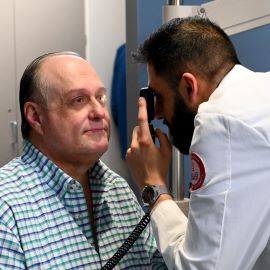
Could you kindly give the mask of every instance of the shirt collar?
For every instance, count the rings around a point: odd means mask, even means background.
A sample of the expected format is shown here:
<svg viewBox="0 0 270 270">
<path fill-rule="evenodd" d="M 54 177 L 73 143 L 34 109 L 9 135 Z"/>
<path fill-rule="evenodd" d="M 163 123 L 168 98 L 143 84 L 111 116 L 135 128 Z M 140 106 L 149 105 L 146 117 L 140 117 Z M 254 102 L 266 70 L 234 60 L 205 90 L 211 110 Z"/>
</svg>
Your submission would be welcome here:
<svg viewBox="0 0 270 270">
<path fill-rule="evenodd" d="M 33 168 L 33 170 L 37 173 L 39 178 L 42 183 L 47 185 L 56 192 L 57 196 L 62 197 L 64 196 L 67 190 L 68 186 L 70 182 L 74 182 L 74 179 L 68 175 L 55 164 L 44 155 L 33 145 L 28 141 L 25 140 L 23 150 L 22 156 L 22 160 Z"/>
<path fill-rule="evenodd" d="M 50 160 L 32 144 L 29 141 L 25 140 L 23 149 L 22 158 L 23 161 L 31 166 L 38 175 L 41 182 L 48 185 L 52 189 L 55 191 L 58 197 L 63 198 L 68 190 L 69 185 L 77 181 L 71 177 L 62 170 L 55 164 Z M 107 193 L 110 189 L 114 188 L 114 181 L 118 176 L 112 171 L 99 159 L 89 170 L 89 179 L 91 187 L 92 192 L 101 195 L 97 198 L 101 203 L 105 198 Z"/>
<path fill-rule="evenodd" d="M 111 200 L 110 195 L 112 193 L 114 193 L 114 189 L 116 189 L 115 182 L 118 177 L 119 179 L 119 175 L 116 174 L 111 170 L 100 160 L 99 159 L 91 169 L 90 168 L 89 174 L 89 178 L 91 189 L 92 194 L 96 194 L 92 198 L 95 204 L 101 204 L 105 201 Z"/>
</svg>

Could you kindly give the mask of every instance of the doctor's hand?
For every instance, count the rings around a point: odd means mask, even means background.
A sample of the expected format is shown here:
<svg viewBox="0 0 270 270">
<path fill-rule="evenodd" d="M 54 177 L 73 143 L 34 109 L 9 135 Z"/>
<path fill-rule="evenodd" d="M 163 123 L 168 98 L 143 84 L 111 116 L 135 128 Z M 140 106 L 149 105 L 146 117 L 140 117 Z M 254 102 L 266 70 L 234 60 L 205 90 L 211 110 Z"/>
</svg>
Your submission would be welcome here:
<svg viewBox="0 0 270 270">
<path fill-rule="evenodd" d="M 171 157 L 171 146 L 168 139 L 166 134 L 162 133 L 160 129 L 156 129 L 156 136 L 160 144 L 159 148 L 155 145 L 152 139 L 149 128 L 147 116 L 146 102 L 144 98 L 140 97 L 138 104 L 138 125 L 134 128 L 132 136 L 132 141 L 130 147 L 127 151 L 126 158 L 127 163 L 130 170 L 133 178 L 137 185 L 141 190 L 146 185 L 166 185 L 166 177 L 169 170 L 170 163 Z"/>
</svg>

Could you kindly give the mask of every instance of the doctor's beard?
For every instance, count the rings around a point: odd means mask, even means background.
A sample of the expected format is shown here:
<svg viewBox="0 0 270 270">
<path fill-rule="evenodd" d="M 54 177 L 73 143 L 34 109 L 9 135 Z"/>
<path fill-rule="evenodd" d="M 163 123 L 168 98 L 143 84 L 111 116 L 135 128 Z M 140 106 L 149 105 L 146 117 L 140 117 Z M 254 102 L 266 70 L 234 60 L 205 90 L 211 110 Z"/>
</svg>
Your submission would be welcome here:
<svg viewBox="0 0 270 270">
<path fill-rule="evenodd" d="M 194 130 L 194 119 L 196 114 L 195 114 L 188 108 L 183 99 L 179 94 L 176 94 L 174 106 L 174 111 L 171 123 L 171 125 L 165 118 L 164 123 L 168 126 L 170 134 L 172 138 L 172 142 L 175 147 L 183 154 L 189 154 L 189 150 L 191 145 L 192 138 Z"/>
</svg>

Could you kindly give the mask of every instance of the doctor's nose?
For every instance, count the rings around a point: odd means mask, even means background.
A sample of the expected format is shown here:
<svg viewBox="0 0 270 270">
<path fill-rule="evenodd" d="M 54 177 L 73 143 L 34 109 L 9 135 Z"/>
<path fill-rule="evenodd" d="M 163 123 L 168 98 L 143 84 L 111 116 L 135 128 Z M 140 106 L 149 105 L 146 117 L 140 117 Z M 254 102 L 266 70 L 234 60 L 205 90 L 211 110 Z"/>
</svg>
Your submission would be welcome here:
<svg viewBox="0 0 270 270">
<path fill-rule="evenodd" d="M 161 105 L 160 107 L 159 105 L 156 101 L 155 106 L 155 118 L 158 119 L 163 119 L 163 113 L 161 109 Z"/>
</svg>

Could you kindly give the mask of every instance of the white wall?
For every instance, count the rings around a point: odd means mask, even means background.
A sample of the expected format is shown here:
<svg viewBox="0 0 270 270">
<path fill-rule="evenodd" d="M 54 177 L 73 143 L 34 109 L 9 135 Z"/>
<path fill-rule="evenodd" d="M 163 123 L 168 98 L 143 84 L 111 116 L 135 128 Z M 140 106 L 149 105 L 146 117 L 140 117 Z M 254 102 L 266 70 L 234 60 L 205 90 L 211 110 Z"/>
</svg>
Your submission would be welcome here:
<svg viewBox="0 0 270 270">
<path fill-rule="evenodd" d="M 14 0 L 14 26 L 16 71 L 17 89 L 19 89 L 19 81 L 27 65 L 35 58 L 45 53 L 60 51 L 74 51 L 78 53 L 83 57 L 85 56 L 85 38 L 84 33 L 85 29 L 84 20 L 84 0 L 45 0 Z M 19 153 L 22 153 L 22 137 L 20 136 L 18 141 Z M 18 122 L 20 127 L 20 120 L 19 105 L 18 108 Z M 60 13 L 59 15 L 59 10 L 64 10 Z"/>
<path fill-rule="evenodd" d="M 78 52 L 80 55 L 85 56 L 85 19 L 84 15 L 85 9 L 83 0 L 0 0 L 0 31 L 1 35 L 0 52 L 0 97 L 0 167 L 22 152 L 22 139 L 20 129 L 20 117 L 18 95 L 19 82 L 23 72 L 27 65 L 36 57 L 44 53 L 56 51 L 70 50 Z M 17 122 L 17 130 L 15 124 Z"/>
<path fill-rule="evenodd" d="M 86 57 L 96 69 L 100 76 L 100 77 L 108 91 L 108 102 L 110 101 L 112 76 L 114 60 L 117 48 L 122 44 L 126 42 L 125 15 L 125 0 L 112 0 L 108 1 L 94 0 L 85 0 L 85 12 L 87 44 Z M 117 131 L 112 119 L 111 117 L 111 136 L 109 149 L 102 159 L 109 167 L 125 178 L 127 178 L 128 174 L 125 162 L 121 160 L 120 150 L 120 146 Z M 110 110 L 110 104 L 108 103 L 108 106 Z"/>
</svg>

